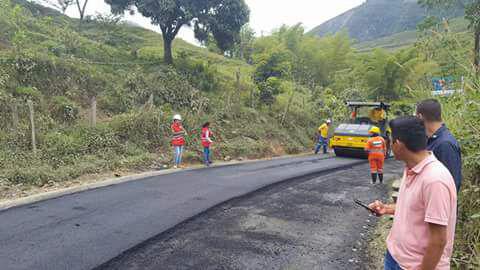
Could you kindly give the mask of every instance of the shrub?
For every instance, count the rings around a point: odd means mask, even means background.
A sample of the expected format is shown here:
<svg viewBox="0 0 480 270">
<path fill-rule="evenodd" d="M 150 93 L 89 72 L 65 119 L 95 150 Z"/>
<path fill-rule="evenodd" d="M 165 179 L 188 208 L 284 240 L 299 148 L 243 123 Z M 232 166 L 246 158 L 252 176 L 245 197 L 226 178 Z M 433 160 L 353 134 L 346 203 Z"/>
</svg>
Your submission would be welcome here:
<svg viewBox="0 0 480 270">
<path fill-rule="evenodd" d="M 391 103 L 392 106 L 390 111 L 392 112 L 395 117 L 408 115 L 412 115 L 415 111 L 415 104 L 412 104 L 414 103 L 408 101 L 406 102 L 397 101 Z"/>
<path fill-rule="evenodd" d="M 43 186 L 46 183 L 51 180 L 56 180 L 57 176 L 54 172 L 53 168 L 47 165 L 37 167 L 33 166 L 28 169 L 16 167 L 5 171 L 6 178 L 13 184 L 27 184 L 39 186 Z"/>
<path fill-rule="evenodd" d="M 98 125 L 94 128 L 86 127 L 78 127 L 73 130 L 73 136 L 77 137 L 81 146 L 82 154 L 101 154 L 107 151 L 118 151 L 121 149 L 119 137 L 115 134 L 114 130 L 110 128 L 106 123 L 102 125 Z"/>
<path fill-rule="evenodd" d="M 50 114 L 53 118 L 59 122 L 70 124 L 73 124 L 78 118 L 79 111 L 79 107 L 75 103 L 64 96 L 55 96 L 52 100 L 50 108 Z"/>
<path fill-rule="evenodd" d="M 20 151 L 29 151 L 31 148 L 31 132 L 28 127 L 24 125 L 20 125 L 16 132 L 10 132 L 0 133 L 0 150 L 1 148 Z"/>
<path fill-rule="evenodd" d="M 59 132 L 54 132 L 46 134 L 43 138 L 42 153 L 44 159 L 55 168 L 69 164 L 73 164 L 80 156 L 82 153 L 82 146 L 80 140 L 71 135 L 69 135 Z"/>
<path fill-rule="evenodd" d="M 203 91 L 212 91 L 219 90 L 218 70 L 209 62 L 200 60 L 193 60 L 181 53 L 179 58 L 176 62 L 176 67 L 180 74 L 186 77 L 193 86 Z"/>
<path fill-rule="evenodd" d="M 114 118 L 111 123 L 112 128 L 118 136 L 119 139 L 124 142 L 128 141 L 142 148 L 152 152 L 156 151 L 159 147 L 168 145 L 170 134 L 169 124 L 170 122 L 170 118 L 160 110 L 153 110 L 151 111 L 136 111 L 126 114 L 120 115 Z"/>
<path fill-rule="evenodd" d="M 20 97 L 25 99 L 40 100 L 40 99 L 42 95 L 40 91 L 38 91 L 38 89 L 34 87 L 17 87 L 14 93 L 15 96 Z"/>
<path fill-rule="evenodd" d="M 453 259 L 453 265 L 459 269 L 478 269 L 480 266 L 480 202 L 479 198 L 480 188 L 480 135 L 478 127 L 478 123 L 480 123 L 480 82 L 476 81 L 467 86 L 465 94 L 459 95 L 446 99 L 442 100 L 444 107 L 445 116 L 444 117 L 448 125 L 461 144 L 464 164 L 464 177 L 462 186 L 462 190 L 459 195 L 459 207 L 457 225 L 457 231 Z"/>
</svg>

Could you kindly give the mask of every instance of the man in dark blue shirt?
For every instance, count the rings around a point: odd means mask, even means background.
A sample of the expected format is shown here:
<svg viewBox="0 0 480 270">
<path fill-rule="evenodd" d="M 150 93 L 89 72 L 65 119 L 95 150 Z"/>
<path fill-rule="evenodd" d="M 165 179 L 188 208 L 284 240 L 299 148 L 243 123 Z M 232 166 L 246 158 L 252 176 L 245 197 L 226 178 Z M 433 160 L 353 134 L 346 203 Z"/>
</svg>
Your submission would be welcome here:
<svg viewBox="0 0 480 270">
<path fill-rule="evenodd" d="M 460 190 L 462 179 L 462 170 L 461 149 L 457 141 L 443 122 L 442 117 L 442 111 L 441 104 L 436 100 L 431 99 L 423 101 L 417 105 L 417 116 L 424 121 L 428 137 L 428 150 L 432 151 L 439 161 L 441 161 L 448 169 L 454 178 L 457 192 Z"/>
</svg>

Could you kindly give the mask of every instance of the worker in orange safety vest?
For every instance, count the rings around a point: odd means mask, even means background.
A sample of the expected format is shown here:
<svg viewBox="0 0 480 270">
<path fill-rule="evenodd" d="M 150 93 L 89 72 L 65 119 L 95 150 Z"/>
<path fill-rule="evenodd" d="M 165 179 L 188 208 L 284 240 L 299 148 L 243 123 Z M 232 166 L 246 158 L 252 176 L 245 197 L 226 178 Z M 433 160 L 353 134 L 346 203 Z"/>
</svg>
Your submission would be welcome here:
<svg viewBox="0 0 480 270">
<path fill-rule="evenodd" d="M 212 139 L 213 134 L 210 129 L 210 124 L 211 123 L 207 122 L 202 126 L 201 139 L 202 145 L 204 149 L 204 161 L 206 166 L 209 167 L 212 162 L 210 156 L 210 147 L 213 142 Z"/>
<path fill-rule="evenodd" d="M 172 139 L 171 143 L 174 149 L 174 169 L 176 169 L 181 166 L 182 159 L 182 155 L 184 150 L 185 142 L 185 135 L 187 135 L 187 133 L 183 127 L 181 121 L 182 123 L 182 117 L 178 114 L 173 117 L 173 122 L 171 126 L 172 138 Z"/>
<path fill-rule="evenodd" d="M 377 175 L 381 183 L 383 183 L 383 170 L 385 158 L 387 150 L 385 139 L 381 135 L 380 137 L 381 132 L 380 128 L 375 126 L 370 129 L 369 133 L 370 133 L 372 137 L 367 142 L 365 149 L 368 154 L 369 161 L 371 170 L 372 184 L 375 184 L 377 180 Z"/>
</svg>

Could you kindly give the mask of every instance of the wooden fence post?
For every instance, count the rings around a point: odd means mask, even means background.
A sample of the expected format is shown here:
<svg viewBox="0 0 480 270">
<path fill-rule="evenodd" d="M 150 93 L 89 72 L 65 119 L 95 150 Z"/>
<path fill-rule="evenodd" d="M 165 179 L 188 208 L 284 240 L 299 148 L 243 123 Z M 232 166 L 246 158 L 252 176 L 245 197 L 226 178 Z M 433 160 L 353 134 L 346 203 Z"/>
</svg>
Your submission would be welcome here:
<svg viewBox="0 0 480 270">
<path fill-rule="evenodd" d="M 154 106 L 154 95 L 155 94 L 151 93 L 147 102 L 144 107 L 146 111 L 152 110 Z"/>
<path fill-rule="evenodd" d="M 96 123 L 97 107 L 97 103 L 96 96 L 93 96 L 92 95 L 90 103 L 91 101 L 90 120 L 90 127 L 96 127 Z"/>
<path fill-rule="evenodd" d="M 19 124 L 18 108 L 18 104 L 17 104 L 16 100 L 13 100 L 11 104 L 12 116 L 12 120 L 13 128 L 14 132 L 17 132 Z"/>
<path fill-rule="evenodd" d="M 235 75 L 236 77 L 236 87 L 238 92 L 240 92 L 241 88 L 241 70 L 242 69 L 238 68 Z"/>
<path fill-rule="evenodd" d="M 27 103 L 29 110 L 29 114 L 31 129 L 31 135 L 32 149 L 35 154 L 37 152 L 36 139 L 35 127 L 34 118 L 34 108 L 32 100 L 28 99 Z"/>
</svg>

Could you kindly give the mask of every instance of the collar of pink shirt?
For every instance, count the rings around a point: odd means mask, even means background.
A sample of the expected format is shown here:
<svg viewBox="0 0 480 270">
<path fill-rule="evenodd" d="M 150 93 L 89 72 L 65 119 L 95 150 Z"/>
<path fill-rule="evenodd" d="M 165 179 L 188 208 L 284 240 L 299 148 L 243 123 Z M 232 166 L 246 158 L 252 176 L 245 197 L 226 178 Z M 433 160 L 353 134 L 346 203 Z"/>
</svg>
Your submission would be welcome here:
<svg viewBox="0 0 480 270">
<path fill-rule="evenodd" d="M 437 161 L 436 160 L 435 156 L 430 152 L 428 157 L 426 158 L 414 167 L 415 168 L 409 169 L 407 167 L 407 170 L 406 175 L 407 173 L 406 181 L 406 185 L 409 186 L 415 181 L 417 175 L 419 175 L 426 167 L 427 166 L 433 162 Z"/>
</svg>

